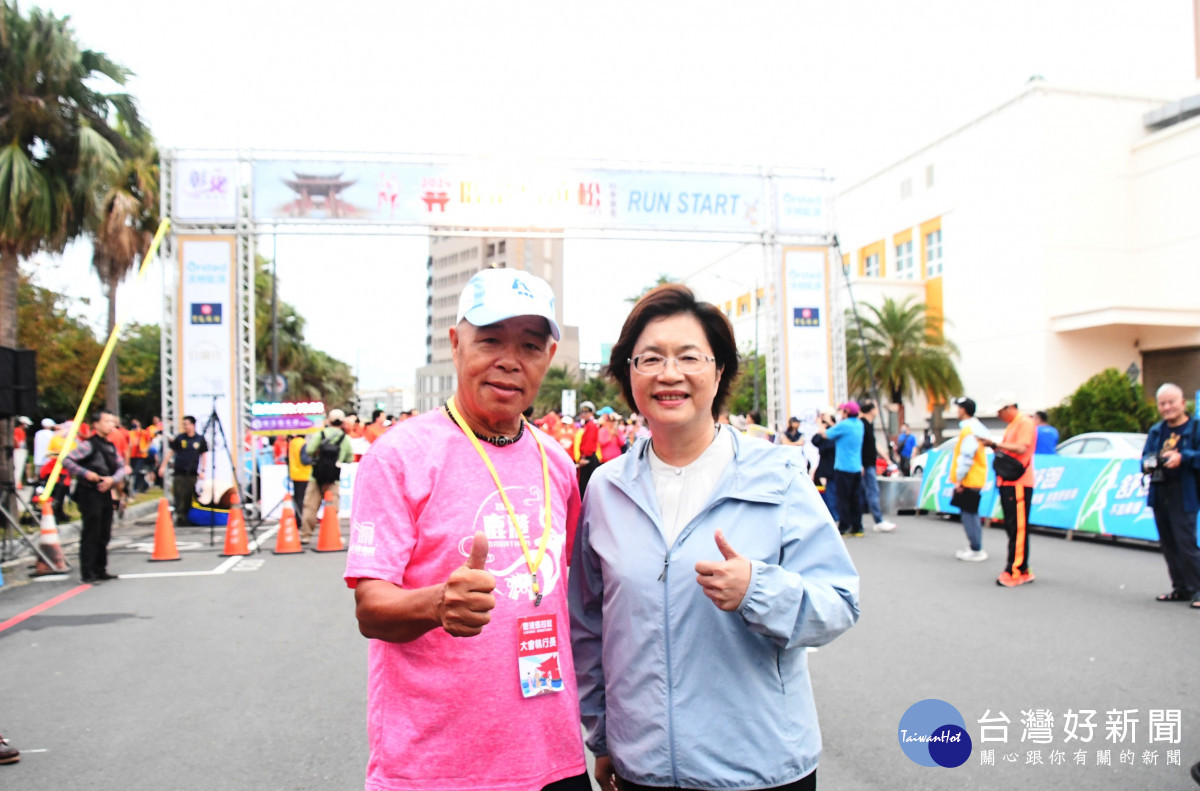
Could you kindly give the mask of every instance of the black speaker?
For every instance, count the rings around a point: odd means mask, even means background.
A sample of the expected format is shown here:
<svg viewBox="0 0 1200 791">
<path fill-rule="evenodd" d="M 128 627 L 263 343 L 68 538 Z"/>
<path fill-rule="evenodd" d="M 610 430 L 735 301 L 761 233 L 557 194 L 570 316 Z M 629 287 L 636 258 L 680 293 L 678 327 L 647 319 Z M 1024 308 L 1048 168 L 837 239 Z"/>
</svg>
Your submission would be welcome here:
<svg viewBox="0 0 1200 791">
<path fill-rule="evenodd" d="M 19 415 L 31 416 L 37 413 L 36 352 L 32 350 L 22 350 L 0 347 L 0 419 Z"/>
</svg>

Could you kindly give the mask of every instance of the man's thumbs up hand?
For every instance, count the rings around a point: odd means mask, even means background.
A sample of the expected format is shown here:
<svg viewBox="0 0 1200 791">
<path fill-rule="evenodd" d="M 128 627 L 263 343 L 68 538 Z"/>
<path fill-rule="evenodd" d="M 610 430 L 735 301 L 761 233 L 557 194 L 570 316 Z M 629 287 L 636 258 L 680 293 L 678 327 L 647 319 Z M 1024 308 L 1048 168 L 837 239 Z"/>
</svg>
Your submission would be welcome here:
<svg viewBox="0 0 1200 791">
<path fill-rule="evenodd" d="M 496 606 L 495 598 L 492 592 L 497 584 L 493 575 L 484 570 L 488 555 L 488 543 L 486 535 L 481 531 L 477 531 L 474 537 L 470 555 L 464 565 L 454 570 L 443 587 L 442 596 L 438 606 L 438 615 L 444 629 L 450 634 L 457 637 L 466 637 L 478 635 L 490 620 L 490 611 Z"/>
<path fill-rule="evenodd" d="M 720 561 L 701 561 L 696 564 L 697 581 L 703 589 L 706 596 L 721 609 L 727 611 L 734 611 L 738 609 L 748 589 L 752 571 L 751 562 L 735 550 L 725 539 L 720 529 L 715 531 L 715 542 L 724 559 Z"/>
</svg>

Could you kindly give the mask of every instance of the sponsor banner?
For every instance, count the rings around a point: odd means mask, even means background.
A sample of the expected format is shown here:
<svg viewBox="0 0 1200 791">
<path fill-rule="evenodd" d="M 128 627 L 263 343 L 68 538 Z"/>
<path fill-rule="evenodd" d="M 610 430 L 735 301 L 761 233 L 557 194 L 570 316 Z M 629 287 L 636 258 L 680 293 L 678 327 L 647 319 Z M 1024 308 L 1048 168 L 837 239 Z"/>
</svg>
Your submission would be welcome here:
<svg viewBox="0 0 1200 791">
<path fill-rule="evenodd" d="M 826 248 L 803 248 L 789 247 L 782 250 L 784 338 L 784 381 L 786 388 L 785 415 L 798 417 L 806 434 L 814 431 L 817 411 L 832 400 L 831 364 L 828 289 L 828 262 Z"/>
<path fill-rule="evenodd" d="M 251 433 L 257 436 L 265 436 L 299 434 L 307 434 L 317 431 L 323 426 L 324 406 L 323 402 L 255 402 L 251 410 Z"/>
<path fill-rule="evenodd" d="M 176 221 L 234 222 L 237 216 L 238 166 L 237 160 L 180 160 L 175 163 L 172 199 L 172 218 Z"/>
<path fill-rule="evenodd" d="M 351 162 L 311 162 L 257 161 L 254 166 L 254 216 L 257 220 L 310 223 L 328 219 L 382 223 L 479 227 L 638 229 L 674 229 L 715 232 L 762 232 L 769 222 L 765 179 L 747 174 L 660 173 L 612 170 L 553 170 Z M 817 196 L 806 202 L 795 196 L 796 211 L 819 212 L 819 218 L 806 217 L 814 225 L 824 221 L 824 181 L 788 179 L 798 184 L 788 195 L 798 194 L 800 181 L 811 185 L 808 192 Z"/>
<path fill-rule="evenodd" d="M 1031 512 L 1031 523 L 1040 526 L 1153 541 L 1159 540 L 1152 510 L 1146 504 L 1147 482 L 1140 468 L 1140 459 L 1073 458 L 1051 454 L 1036 454 L 1034 459 L 1035 483 Z M 930 451 L 927 473 L 924 477 L 918 509 L 936 512 L 957 513 L 958 509 L 949 504 L 954 489 L 947 479 L 951 450 Z M 989 452 L 988 481 L 983 493 L 980 513 L 1001 519 L 1001 511 L 994 484 L 994 473 L 991 469 Z"/>
<path fill-rule="evenodd" d="M 182 237 L 179 244 L 179 293 L 178 362 L 181 415 L 193 415 L 197 421 L 197 431 L 204 434 L 209 446 L 208 466 L 215 460 L 217 482 L 226 488 L 233 484 L 233 470 L 225 442 L 237 438 L 239 429 L 235 421 L 235 324 L 233 320 L 235 299 L 234 241 L 231 237 Z M 224 435 L 208 424 L 214 409 L 220 420 Z M 236 443 L 230 450 L 236 459 L 238 450 Z M 171 431 L 180 431 L 182 426 L 174 426 Z"/>
<path fill-rule="evenodd" d="M 778 231 L 783 233 L 820 234 L 828 233 L 831 226 L 829 215 L 828 181 L 815 178 L 780 178 L 775 180 Z"/>
</svg>

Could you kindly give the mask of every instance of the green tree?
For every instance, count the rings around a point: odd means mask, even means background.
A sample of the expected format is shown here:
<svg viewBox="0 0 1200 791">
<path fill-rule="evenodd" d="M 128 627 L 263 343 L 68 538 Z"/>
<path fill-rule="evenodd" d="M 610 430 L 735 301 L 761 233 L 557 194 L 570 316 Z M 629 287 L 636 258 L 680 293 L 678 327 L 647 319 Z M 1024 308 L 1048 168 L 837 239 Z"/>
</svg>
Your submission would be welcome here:
<svg viewBox="0 0 1200 791">
<path fill-rule="evenodd" d="M 607 406 L 624 416 L 628 416 L 633 410 L 632 405 L 627 404 L 619 388 L 615 382 L 606 376 L 596 376 L 585 379 L 580 386 L 580 400 L 587 400 L 596 405 L 597 410 Z"/>
<path fill-rule="evenodd" d="M 321 400 L 332 406 L 345 406 L 353 403 L 355 396 L 355 378 L 349 365 L 307 344 L 304 339 L 305 321 L 291 304 L 278 300 L 278 323 L 279 373 L 286 379 L 288 400 Z M 258 297 L 255 301 L 256 343 L 256 368 L 259 383 L 267 381 L 271 372 L 272 337 L 271 294 L 272 285 L 271 262 L 262 256 L 256 256 L 255 290 Z M 258 397 L 267 399 L 266 388 L 260 386 Z"/>
<path fill-rule="evenodd" d="M 919 390 L 936 402 L 944 403 L 953 395 L 962 391 L 962 383 L 954 363 L 959 354 L 956 346 L 945 338 L 942 319 L 931 317 L 925 304 L 916 301 L 910 296 L 900 303 L 886 297 L 881 305 L 861 305 L 862 334 L 851 312 L 847 314 L 846 346 L 848 383 L 853 393 L 870 393 L 873 389 L 867 370 L 868 358 L 876 382 L 889 399 L 898 407 L 900 423 L 905 421 L 904 399 L 912 399 Z"/>
<path fill-rule="evenodd" d="M 100 187 L 103 193 L 90 221 L 93 244 L 93 266 L 103 286 L 108 302 L 108 335 L 116 328 L 117 292 L 120 283 L 148 251 L 159 220 L 159 165 L 157 148 L 146 129 L 136 136 L 123 120 L 117 126 L 126 140 L 129 153 L 121 158 L 117 170 L 105 173 Z M 120 415 L 119 356 L 124 347 L 115 348 L 107 364 L 105 375 L 106 409 Z"/>
<path fill-rule="evenodd" d="M 35 350 L 37 358 L 39 412 L 63 421 L 74 415 L 101 355 L 102 347 L 87 322 L 68 313 L 68 299 L 49 289 L 36 285 L 28 274 L 19 272 L 17 317 L 19 330 L 17 340 L 18 346 Z"/>
<path fill-rule="evenodd" d="M 1115 368 L 1108 368 L 1089 379 L 1059 405 L 1048 410 L 1049 422 L 1059 430 L 1061 441 L 1081 433 L 1096 431 L 1141 433 L 1146 431 L 1157 419 L 1156 409 L 1140 383 L 1131 384 L 1127 376 Z"/>
<path fill-rule="evenodd" d="M 102 53 L 80 48 L 66 18 L 34 8 L 27 17 L 20 13 L 15 2 L 0 0 L 0 279 L 0 346 L 16 346 L 18 331 L 19 260 L 40 251 L 56 252 L 84 230 L 86 220 L 98 197 L 96 175 L 115 167 L 123 141 L 107 120 L 120 114 L 134 131 L 141 128 L 132 98 L 124 93 L 105 94 L 95 88 L 104 78 L 123 85 L 130 73 Z M 0 479 L 12 479 L 11 457 L 0 453 Z M 0 435 L 10 436 L 12 420 L 0 420 Z"/>
<path fill-rule="evenodd" d="M 161 413 L 161 334 L 159 325 L 133 323 L 126 326 L 122 332 L 118 347 L 121 352 L 118 366 L 121 397 L 121 403 L 127 416 L 139 419 L 143 425 L 148 425 L 150 418 Z"/>
<path fill-rule="evenodd" d="M 739 355 L 739 374 L 732 386 L 726 408 L 730 414 L 744 415 L 754 410 L 754 373 L 755 357 L 752 350 L 746 350 Z M 767 415 L 771 414 L 767 398 L 766 356 L 759 355 L 757 368 L 759 383 L 759 409 L 765 424 Z"/>
<path fill-rule="evenodd" d="M 550 411 L 559 411 L 561 407 L 562 390 L 572 390 L 582 391 L 582 384 L 570 371 L 566 365 L 552 366 L 547 371 L 534 402 L 534 408 L 535 416 L 539 418 Z M 584 398 L 577 398 L 577 402 L 584 400 Z"/>
</svg>

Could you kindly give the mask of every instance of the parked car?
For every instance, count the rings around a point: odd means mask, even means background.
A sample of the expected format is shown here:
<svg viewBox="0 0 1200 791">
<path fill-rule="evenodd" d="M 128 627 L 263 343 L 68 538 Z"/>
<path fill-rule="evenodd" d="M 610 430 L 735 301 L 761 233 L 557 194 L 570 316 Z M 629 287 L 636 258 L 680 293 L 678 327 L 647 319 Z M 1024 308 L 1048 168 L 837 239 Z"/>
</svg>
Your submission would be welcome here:
<svg viewBox="0 0 1200 791">
<path fill-rule="evenodd" d="M 1056 454 L 1064 456 L 1114 458 L 1140 458 L 1147 436 L 1141 433 L 1102 432 L 1088 432 L 1071 437 L 1057 445 Z"/>
<path fill-rule="evenodd" d="M 952 450 L 957 438 L 957 433 L 956 435 L 944 441 L 932 450 L 924 452 L 912 457 L 910 461 L 910 467 L 911 475 L 915 477 L 923 476 L 923 472 L 927 465 L 928 456 L 935 451 L 948 450 Z"/>
</svg>

